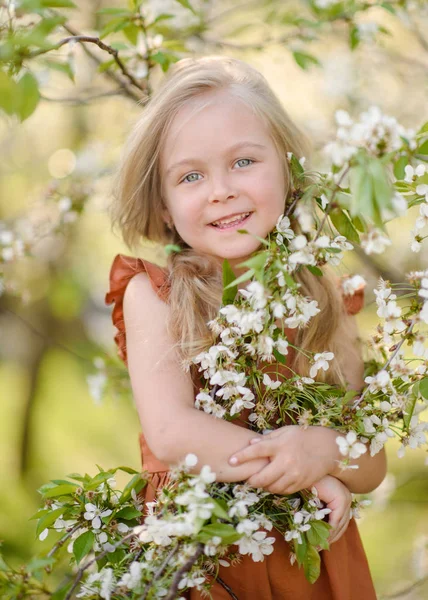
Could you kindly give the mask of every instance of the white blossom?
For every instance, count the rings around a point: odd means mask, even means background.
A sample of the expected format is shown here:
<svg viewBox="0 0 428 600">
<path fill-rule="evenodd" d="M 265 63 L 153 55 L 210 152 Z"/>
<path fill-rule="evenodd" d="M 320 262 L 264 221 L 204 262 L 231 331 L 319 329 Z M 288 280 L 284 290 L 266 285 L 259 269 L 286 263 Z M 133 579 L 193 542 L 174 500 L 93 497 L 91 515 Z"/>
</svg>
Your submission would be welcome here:
<svg viewBox="0 0 428 600">
<path fill-rule="evenodd" d="M 309 374 L 311 378 L 314 378 L 319 370 L 321 369 L 325 371 L 330 367 L 328 361 L 332 361 L 334 357 L 334 353 L 330 352 L 325 352 L 321 353 L 316 353 L 314 357 L 314 362 L 310 369 L 310 373 Z"/>
<path fill-rule="evenodd" d="M 85 506 L 86 511 L 84 514 L 84 519 L 91 521 L 93 529 L 100 529 L 102 525 L 101 518 L 109 516 L 113 513 L 111 509 L 107 509 L 103 511 L 98 507 L 92 503 L 86 503 Z"/>
<path fill-rule="evenodd" d="M 346 437 L 340 436 L 336 438 L 336 442 L 339 447 L 339 450 L 342 455 L 354 459 L 358 458 L 367 451 L 366 446 L 362 443 L 357 441 L 357 435 L 353 430 L 347 433 Z"/>
</svg>

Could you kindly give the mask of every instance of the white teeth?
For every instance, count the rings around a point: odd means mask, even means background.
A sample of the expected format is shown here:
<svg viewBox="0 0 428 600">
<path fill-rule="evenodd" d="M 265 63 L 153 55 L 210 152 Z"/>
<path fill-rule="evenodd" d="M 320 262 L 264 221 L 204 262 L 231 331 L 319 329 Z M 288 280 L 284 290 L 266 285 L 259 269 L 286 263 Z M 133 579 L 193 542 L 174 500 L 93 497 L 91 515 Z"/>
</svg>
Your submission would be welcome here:
<svg viewBox="0 0 428 600">
<path fill-rule="evenodd" d="M 229 219 L 221 220 L 213 222 L 212 225 L 223 225 L 230 224 L 236 222 L 238 222 L 242 220 L 251 214 L 250 212 L 246 213 L 242 213 L 241 215 L 234 216 Z"/>
</svg>

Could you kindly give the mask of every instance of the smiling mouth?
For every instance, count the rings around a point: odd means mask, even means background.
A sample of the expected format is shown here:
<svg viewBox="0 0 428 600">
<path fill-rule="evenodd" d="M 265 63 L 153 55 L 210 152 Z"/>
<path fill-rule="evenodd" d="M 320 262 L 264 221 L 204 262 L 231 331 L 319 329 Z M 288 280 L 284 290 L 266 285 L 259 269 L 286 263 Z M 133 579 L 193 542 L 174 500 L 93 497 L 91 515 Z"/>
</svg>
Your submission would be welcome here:
<svg viewBox="0 0 428 600">
<path fill-rule="evenodd" d="M 224 229 L 228 229 L 233 228 L 239 225 L 247 220 L 254 213 L 250 212 L 246 212 L 234 216 L 227 219 L 221 219 L 208 224 L 212 227 L 223 230 Z"/>
</svg>

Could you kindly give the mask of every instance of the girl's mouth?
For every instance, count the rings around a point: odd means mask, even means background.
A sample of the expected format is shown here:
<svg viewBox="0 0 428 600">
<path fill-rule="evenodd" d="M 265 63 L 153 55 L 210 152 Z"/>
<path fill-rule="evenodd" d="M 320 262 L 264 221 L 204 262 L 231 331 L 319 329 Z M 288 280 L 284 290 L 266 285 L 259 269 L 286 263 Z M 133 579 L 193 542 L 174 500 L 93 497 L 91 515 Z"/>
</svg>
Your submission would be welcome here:
<svg viewBox="0 0 428 600">
<path fill-rule="evenodd" d="M 209 224 L 209 226 L 214 228 L 220 231 L 223 230 L 229 230 L 237 228 L 244 223 L 250 218 L 253 213 L 251 212 L 245 212 L 247 213 L 242 213 L 229 218 L 223 220 L 219 220 Z"/>
</svg>

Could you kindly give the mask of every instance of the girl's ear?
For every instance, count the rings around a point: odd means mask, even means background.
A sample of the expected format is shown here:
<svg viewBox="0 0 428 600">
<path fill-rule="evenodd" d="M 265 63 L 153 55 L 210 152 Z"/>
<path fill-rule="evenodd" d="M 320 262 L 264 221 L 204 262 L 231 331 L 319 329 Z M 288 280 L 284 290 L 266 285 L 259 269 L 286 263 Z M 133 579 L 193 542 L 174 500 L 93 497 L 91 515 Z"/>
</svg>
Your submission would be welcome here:
<svg viewBox="0 0 428 600">
<path fill-rule="evenodd" d="M 173 222 L 168 210 L 166 207 L 163 207 L 161 213 L 162 219 L 165 223 L 168 229 L 172 230 L 174 226 L 173 227 Z"/>
</svg>

